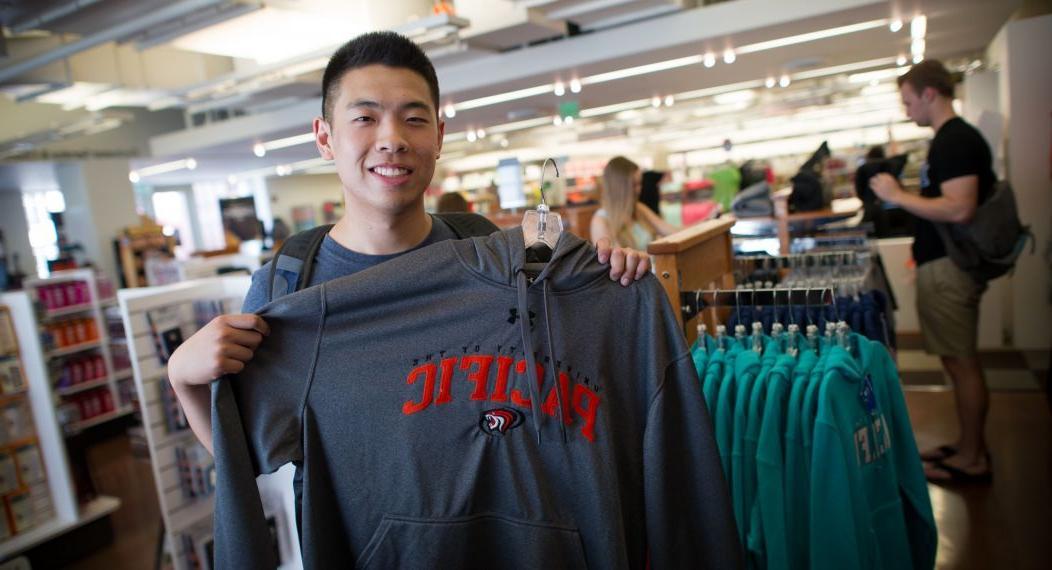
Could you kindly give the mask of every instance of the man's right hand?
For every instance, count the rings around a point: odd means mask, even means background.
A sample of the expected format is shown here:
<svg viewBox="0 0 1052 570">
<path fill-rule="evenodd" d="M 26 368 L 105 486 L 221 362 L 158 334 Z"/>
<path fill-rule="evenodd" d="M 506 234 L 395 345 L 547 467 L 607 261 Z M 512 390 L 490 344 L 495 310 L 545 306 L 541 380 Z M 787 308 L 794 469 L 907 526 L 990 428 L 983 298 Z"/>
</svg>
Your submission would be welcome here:
<svg viewBox="0 0 1052 570">
<path fill-rule="evenodd" d="M 170 358 L 168 364 L 168 375 L 174 387 L 206 385 L 223 375 L 240 372 L 251 358 L 265 335 L 269 334 L 269 327 L 262 318 L 254 314 L 229 314 L 218 316 L 180 345 Z"/>
</svg>

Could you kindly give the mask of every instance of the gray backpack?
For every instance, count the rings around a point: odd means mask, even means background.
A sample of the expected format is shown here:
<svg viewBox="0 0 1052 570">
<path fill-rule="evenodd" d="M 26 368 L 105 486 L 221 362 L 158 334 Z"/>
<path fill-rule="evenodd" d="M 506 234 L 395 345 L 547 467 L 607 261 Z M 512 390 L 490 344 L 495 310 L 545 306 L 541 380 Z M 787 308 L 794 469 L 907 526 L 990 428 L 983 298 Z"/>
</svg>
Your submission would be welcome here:
<svg viewBox="0 0 1052 570">
<path fill-rule="evenodd" d="M 1013 190 L 1007 181 L 1000 181 L 995 184 L 992 194 L 978 206 L 971 222 L 963 224 L 935 223 L 950 258 L 957 266 L 972 276 L 977 282 L 984 283 L 1008 273 L 1013 267 L 1025 248 L 1027 241 L 1031 241 L 1031 253 L 1033 253 L 1033 235 L 1028 226 L 1023 226 L 1020 221 Z"/>
</svg>

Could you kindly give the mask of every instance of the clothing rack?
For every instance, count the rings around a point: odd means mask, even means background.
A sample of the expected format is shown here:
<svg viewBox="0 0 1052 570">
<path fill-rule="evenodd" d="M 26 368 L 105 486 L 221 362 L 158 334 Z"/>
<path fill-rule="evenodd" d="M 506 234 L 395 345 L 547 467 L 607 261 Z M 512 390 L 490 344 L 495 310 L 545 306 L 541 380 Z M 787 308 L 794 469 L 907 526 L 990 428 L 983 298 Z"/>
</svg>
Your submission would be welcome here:
<svg viewBox="0 0 1052 570">
<path fill-rule="evenodd" d="M 785 288 L 741 288 L 730 290 L 702 290 L 681 292 L 680 309 L 684 320 L 689 320 L 706 308 L 733 307 L 745 305 L 756 306 L 823 306 L 835 302 L 835 289 L 828 287 L 804 288 L 783 287 Z"/>
</svg>

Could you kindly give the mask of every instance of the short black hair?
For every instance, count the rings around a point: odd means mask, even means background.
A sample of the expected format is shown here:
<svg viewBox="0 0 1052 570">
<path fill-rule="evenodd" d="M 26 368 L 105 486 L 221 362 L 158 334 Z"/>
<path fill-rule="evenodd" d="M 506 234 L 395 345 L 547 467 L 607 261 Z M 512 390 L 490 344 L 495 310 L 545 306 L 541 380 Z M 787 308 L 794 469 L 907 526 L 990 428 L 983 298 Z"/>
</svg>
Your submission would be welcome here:
<svg viewBox="0 0 1052 570">
<path fill-rule="evenodd" d="M 402 35 L 388 31 L 378 31 L 363 34 L 352 39 L 342 46 L 331 56 L 324 73 L 322 83 L 322 112 L 324 120 L 331 121 L 333 101 L 337 98 L 340 80 L 349 71 L 371 65 L 382 65 L 390 67 L 407 69 L 418 74 L 427 82 L 434 107 L 437 115 L 439 107 L 439 89 L 437 75 L 429 58 L 414 42 Z"/>
</svg>

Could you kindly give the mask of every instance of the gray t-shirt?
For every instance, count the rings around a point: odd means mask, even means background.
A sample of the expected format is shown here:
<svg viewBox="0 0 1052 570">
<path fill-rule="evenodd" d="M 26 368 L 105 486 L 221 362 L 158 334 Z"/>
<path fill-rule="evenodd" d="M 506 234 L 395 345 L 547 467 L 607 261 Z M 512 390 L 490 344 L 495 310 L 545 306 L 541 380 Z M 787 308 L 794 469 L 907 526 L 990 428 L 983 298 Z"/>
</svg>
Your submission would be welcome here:
<svg viewBox="0 0 1052 570">
<path fill-rule="evenodd" d="M 433 222 L 431 231 L 424 241 L 406 252 L 384 255 L 372 255 L 355 252 L 342 246 L 330 236 L 326 235 L 316 256 L 313 274 L 309 287 L 334 279 L 354 274 L 423 247 L 449 239 L 456 239 L 456 235 L 447 223 L 432 215 Z M 242 308 L 243 313 L 255 312 L 268 302 L 267 294 L 270 271 L 270 261 L 253 274 L 251 286 L 244 300 Z"/>
</svg>

